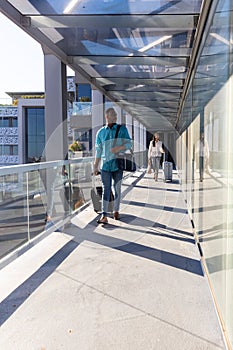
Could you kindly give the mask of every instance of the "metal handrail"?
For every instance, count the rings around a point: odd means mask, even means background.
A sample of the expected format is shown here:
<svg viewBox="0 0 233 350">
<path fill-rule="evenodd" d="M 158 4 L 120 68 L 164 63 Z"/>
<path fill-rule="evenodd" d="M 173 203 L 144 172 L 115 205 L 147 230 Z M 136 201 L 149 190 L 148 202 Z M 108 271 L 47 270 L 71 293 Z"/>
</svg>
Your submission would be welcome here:
<svg viewBox="0 0 233 350">
<path fill-rule="evenodd" d="M 5 166 L 0 168 L 0 176 L 14 174 L 21 174 L 26 172 L 57 167 L 61 167 L 65 165 L 77 164 L 84 163 L 89 163 L 93 161 L 94 161 L 94 157 L 82 157 L 84 158 L 80 158 L 65 160 L 60 160 L 44 162 L 40 162 L 27 164 L 15 165 L 9 166 Z"/>
</svg>

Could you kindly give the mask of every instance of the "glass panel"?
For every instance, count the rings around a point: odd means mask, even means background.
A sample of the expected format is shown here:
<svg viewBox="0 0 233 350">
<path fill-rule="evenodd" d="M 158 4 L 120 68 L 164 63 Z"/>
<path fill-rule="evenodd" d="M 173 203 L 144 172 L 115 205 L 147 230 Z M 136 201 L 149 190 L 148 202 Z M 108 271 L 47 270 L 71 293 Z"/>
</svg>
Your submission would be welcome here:
<svg viewBox="0 0 233 350">
<path fill-rule="evenodd" d="M 135 78 L 128 78 L 126 82 L 126 79 L 114 77 L 110 79 L 100 78 L 95 79 L 101 84 L 99 85 L 110 85 L 110 89 L 111 88 L 111 84 L 114 84 L 119 85 L 120 84 L 128 86 L 134 88 L 134 87 L 139 85 L 140 81 L 139 79 Z M 150 85 L 154 87 L 154 89 L 158 87 L 170 86 L 177 87 L 182 87 L 182 80 L 176 79 L 178 80 L 164 79 L 149 79 L 143 78 L 142 83 L 146 85 Z"/>
<path fill-rule="evenodd" d="M 76 154 L 72 160 L 65 161 L 65 165 L 53 166 L 48 163 L 43 162 L 30 165 L 31 164 L 16 167 L 16 173 L 14 173 L 11 167 L 2 167 L 2 173 L 6 174 L 0 176 L 0 209 L 3 214 L 0 220 L 0 258 L 1 258 L 44 231 L 49 230 L 53 231 L 61 227 L 65 218 L 90 200 L 90 196 L 92 184 L 92 166 L 93 158 L 76 158 Z M 75 164 L 68 164 L 73 161 Z"/>
<path fill-rule="evenodd" d="M 159 0 L 99 0 L 85 0 L 79 1 L 63 0 L 59 1 L 53 0 L 42 1 L 26 0 L 21 1 L 15 0 L 9 2 L 24 15 L 25 25 L 31 28 L 37 28 L 42 35 L 37 34 L 39 42 L 46 35 L 52 47 L 56 46 L 66 56 L 72 56 L 72 66 L 79 68 L 88 75 L 88 81 L 97 82 L 96 87 L 102 87 L 108 91 L 109 98 L 123 103 L 124 99 L 123 95 L 115 95 L 111 91 L 120 90 L 136 89 L 139 97 L 134 98 L 126 97 L 127 110 L 137 117 L 141 115 L 147 116 L 147 110 L 145 104 L 150 100 L 156 100 L 157 96 L 150 95 L 145 102 L 147 92 L 157 91 L 162 85 L 168 93 L 168 87 L 172 85 L 171 93 L 178 102 L 188 69 L 193 44 L 195 41 L 196 29 L 203 0 L 181 0 L 177 1 Z M 149 106 L 148 119 L 145 123 L 156 129 L 158 122 L 150 119 L 153 113 L 159 118 L 160 111 L 156 104 Z M 226 27 L 223 18 L 221 22 L 217 21 L 213 24 L 217 29 L 222 28 L 221 35 Z M 169 94 L 161 97 L 168 107 L 171 98 Z M 177 112 L 177 107 L 172 106 L 168 113 Z M 139 104 L 137 110 L 130 102 Z M 140 89 L 135 85 L 144 85 L 144 89 Z M 161 128 L 164 122 L 160 115 Z M 206 75 L 203 79 L 212 77 Z M 218 44 L 215 49 L 219 49 Z"/>
<path fill-rule="evenodd" d="M 44 231 L 45 227 L 45 213 L 41 192 L 41 185 L 40 176 L 38 170 L 34 170 L 36 171 L 31 171 L 27 173 L 28 183 L 28 194 L 29 216 L 29 231 L 30 239 L 34 238 L 36 236 L 42 232 Z"/>
<path fill-rule="evenodd" d="M 92 111 L 92 102 L 73 102 L 73 108 L 72 115 L 91 115 Z"/>
<path fill-rule="evenodd" d="M 233 124 L 232 120 L 233 110 L 232 100 L 230 99 L 227 107 L 226 112 L 228 116 L 228 140 L 229 140 L 227 148 L 228 148 L 227 160 L 228 168 L 228 197 L 227 220 L 227 231 L 226 254 L 226 306 L 226 320 L 227 328 L 229 332 L 230 340 L 233 348 L 233 299 L 232 295 L 233 277 L 233 243 L 232 245 L 233 229 L 232 211 L 233 205 L 233 136 Z M 231 76 L 228 82 L 228 96 L 232 96 L 233 90 L 233 77 Z M 230 58 L 230 63 L 232 66 L 232 58 Z"/>
<path fill-rule="evenodd" d="M 10 126 L 9 119 L 8 117 L 0 117 L 0 127 L 9 127 Z"/>
<path fill-rule="evenodd" d="M 78 209 L 88 201 L 90 200 L 90 191 L 92 184 L 92 160 L 82 159 L 82 152 L 75 152 L 72 158 L 72 161 L 78 161 L 74 164 L 69 164 L 67 163 L 63 166 L 55 167 L 47 169 L 40 169 L 38 172 L 39 176 L 38 183 L 39 181 L 38 191 L 36 198 L 41 201 L 41 211 L 43 219 L 45 219 L 47 214 L 49 218 L 45 226 L 45 229 L 49 228 L 53 226 L 57 227 L 58 223 L 62 221 L 66 217 Z M 42 167 L 43 163 L 41 163 Z"/>
<path fill-rule="evenodd" d="M 18 146 L 12 146 L 12 155 L 18 155 Z"/>
<path fill-rule="evenodd" d="M 2 146 L 3 150 L 3 154 L 6 155 L 11 155 L 11 150 L 9 145 L 6 145 Z"/>
<path fill-rule="evenodd" d="M 27 214 L 26 177 L 25 174 L 18 175 L 16 172 L 15 174 L 0 176 L 0 209 L 2 214 L 0 221 L 0 259 L 6 255 L 27 241 L 28 237 Z"/>
<path fill-rule="evenodd" d="M 63 25 L 68 28 L 45 29 L 43 24 L 41 31 L 51 40 L 56 42 L 57 46 L 68 54 L 73 56 L 88 55 L 102 55 L 124 57 L 131 56 L 145 56 L 145 51 L 147 56 L 169 56 L 180 57 L 189 56 L 191 51 L 190 45 L 194 34 L 192 25 L 189 31 L 184 31 L 188 24 L 184 23 L 184 16 L 176 20 L 182 26 L 175 29 L 169 30 L 169 26 L 173 25 L 168 21 L 166 26 L 155 29 L 145 27 L 146 23 L 142 23 L 140 28 L 137 33 L 133 33 L 133 28 L 138 25 L 137 21 L 131 25 L 132 27 L 121 29 L 118 18 L 117 22 L 115 17 L 109 20 L 109 29 L 106 22 L 105 28 L 95 29 L 100 26 L 100 23 L 96 23 L 95 27 L 86 29 L 84 27 L 76 28 L 69 24 Z M 37 16 L 33 22 L 37 27 L 39 18 Z M 54 39 L 54 30 L 59 38 Z M 161 18 L 161 23 L 164 23 L 165 19 Z M 85 22 L 89 20 L 94 21 L 86 17 Z M 157 23 L 157 17 L 152 23 Z M 190 18 L 190 22 L 193 23 L 193 18 Z M 174 28 L 178 25 L 174 22 Z M 126 22 L 129 27 L 131 23 Z M 80 17 L 77 22 L 80 23 Z M 55 23 L 52 20 L 51 25 Z M 130 16 L 129 20 L 132 21 Z M 115 28 L 113 22 L 115 22 Z"/>
<path fill-rule="evenodd" d="M 232 62 L 232 13 L 229 8 L 233 6 L 233 1 L 220 1 L 198 64 L 197 69 L 192 85 L 192 98 L 187 97 L 179 124 L 180 131 L 187 130 L 182 133 L 182 141 L 189 132 L 186 152 L 186 157 L 193 161 L 193 174 L 192 178 L 193 184 L 191 192 L 192 198 L 188 203 L 192 210 L 195 227 L 208 270 L 214 295 L 231 343 L 233 346 L 233 305 L 232 290 L 233 274 L 232 215 L 233 193 L 233 152 L 232 93 L 233 82 L 231 66 Z M 186 169 L 183 162 L 182 169 L 186 174 L 185 183 L 189 186 L 191 161 Z"/>
<path fill-rule="evenodd" d="M 12 118 L 12 127 L 17 127 L 18 125 L 18 119 L 16 118 Z"/>
<path fill-rule="evenodd" d="M 189 0 L 187 5 L 187 0 L 174 1 L 160 0 L 153 1 L 149 0 L 134 1 L 132 0 L 97 0 L 85 0 L 73 2 L 70 0 L 47 0 L 46 2 L 40 1 L 34 1 L 30 0 L 26 1 L 10 0 L 10 3 L 25 15 L 41 13 L 42 14 L 94 14 L 118 14 L 137 13 L 146 14 L 151 13 L 158 14 L 163 13 L 167 14 L 184 13 L 190 14 L 191 13 L 196 13 L 200 11 L 202 0 Z"/>
<path fill-rule="evenodd" d="M 68 192 L 69 176 L 68 172 L 66 172 L 64 167 L 54 167 L 52 168 L 39 170 L 40 179 L 40 194 L 43 205 L 43 210 L 44 220 L 47 216 L 46 229 L 54 225 L 61 220 L 63 220 L 65 216 L 70 214 L 71 210 L 68 204 Z"/>
<path fill-rule="evenodd" d="M 157 65 L 151 66 L 139 65 L 141 66 L 135 65 L 121 65 L 110 65 L 109 66 L 103 65 L 94 66 L 94 69 L 101 74 L 102 77 L 107 78 L 115 75 L 116 73 L 118 78 L 125 77 L 126 72 L 129 78 L 134 78 L 136 72 L 139 79 L 153 79 L 151 78 L 161 79 L 165 78 L 172 79 L 184 79 L 186 75 L 185 71 L 185 67 L 177 67 L 179 66 L 173 68 L 163 67 Z"/>
</svg>

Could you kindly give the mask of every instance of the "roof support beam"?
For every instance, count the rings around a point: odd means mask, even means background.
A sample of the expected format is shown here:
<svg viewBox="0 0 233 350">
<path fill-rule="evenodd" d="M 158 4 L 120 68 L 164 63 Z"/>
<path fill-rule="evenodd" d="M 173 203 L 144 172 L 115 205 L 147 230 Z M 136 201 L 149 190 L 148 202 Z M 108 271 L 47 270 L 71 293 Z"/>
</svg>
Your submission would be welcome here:
<svg viewBox="0 0 233 350">
<path fill-rule="evenodd" d="M 177 128 L 184 105 L 186 97 L 190 87 L 192 80 L 193 75 L 195 71 L 203 48 L 214 16 L 216 8 L 218 4 L 218 0 L 214 0 L 210 1 L 208 0 L 204 0 L 201 10 L 200 16 L 197 27 L 193 46 L 187 74 L 184 84 L 184 86 L 178 111 L 176 124 L 174 128 Z"/>
</svg>

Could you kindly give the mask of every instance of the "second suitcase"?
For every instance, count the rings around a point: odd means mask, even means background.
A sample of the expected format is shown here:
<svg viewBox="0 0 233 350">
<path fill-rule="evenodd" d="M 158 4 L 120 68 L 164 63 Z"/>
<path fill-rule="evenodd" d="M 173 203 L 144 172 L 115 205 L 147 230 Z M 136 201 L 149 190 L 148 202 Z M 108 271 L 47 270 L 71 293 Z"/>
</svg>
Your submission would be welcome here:
<svg viewBox="0 0 233 350">
<path fill-rule="evenodd" d="M 165 183 L 167 181 L 172 181 L 172 176 L 173 164 L 174 163 L 165 161 L 164 163 L 163 161 L 163 165 L 162 168 L 163 166 L 164 179 Z"/>
</svg>

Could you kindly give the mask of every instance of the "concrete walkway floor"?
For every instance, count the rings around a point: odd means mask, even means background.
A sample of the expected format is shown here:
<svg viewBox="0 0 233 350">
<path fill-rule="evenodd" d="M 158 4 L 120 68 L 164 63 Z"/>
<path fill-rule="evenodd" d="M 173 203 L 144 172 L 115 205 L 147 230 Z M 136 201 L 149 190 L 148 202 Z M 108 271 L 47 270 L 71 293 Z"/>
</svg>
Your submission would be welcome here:
<svg viewBox="0 0 233 350">
<path fill-rule="evenodd" d="M 206 277 L 203 272 L 198 249 L 193 237 L 191 224 L 176 174 L 172 183 L 164 183 L 160 172 L 158 182 L 153 181 L 153 175 L 138 173 L 125 180 L 123 187 L 124 195 L 122 201 L 120 222 L 109 218 L 109 225 L 101 226 L 96 223 L 98 216 L 90 206 L 75 216 L 62 232 L 54 232 L 1 270 L 0 275 L 1 284 L 0 293 L 0 350 L 140 350 L 206 350 L 226 349 L 225 342 Z M 133 188 L 130 184 L 135 181 Z"/>
</svg>

